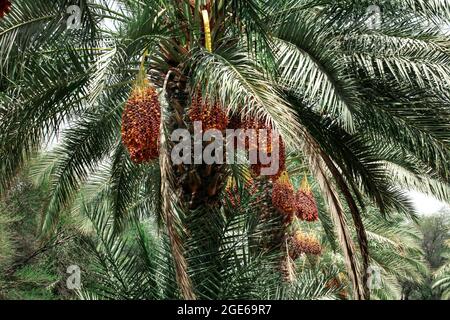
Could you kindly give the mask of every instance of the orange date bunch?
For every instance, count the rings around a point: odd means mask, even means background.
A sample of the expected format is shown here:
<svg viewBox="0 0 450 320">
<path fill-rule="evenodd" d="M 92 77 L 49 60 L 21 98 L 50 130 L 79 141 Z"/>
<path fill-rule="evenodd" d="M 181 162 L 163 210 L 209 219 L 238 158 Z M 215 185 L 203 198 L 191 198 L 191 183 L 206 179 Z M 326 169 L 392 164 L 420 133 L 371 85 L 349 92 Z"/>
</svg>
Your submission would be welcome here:
<svg viewBox="0 0 450 320">
<path fill-rule="evenodd" d="M 2 18 L 10 12 L 11 10 L 12 3 L 10 1 L 6 0 L 0 0 L 0 18 Z"/>
<path fill-rule="evenodd" d="M 131 160 L 136 163 L 145 163 L 157 159 L 159 155 L 159 139 L 161 116 L 161 110 L 156 89 L 145 80 L 142 84 L 134 88 L 126 104 L 122 119 L 122 140 L 130 155 Z"/>
<path fill-rule="evenodd" d="M 275 181 L 280 177 L 282 172 L 285 171 L 286 167 L 285 145 L 280 135 L 275 135 L 272 127 L 261 120 L 256 118 L 247 118 L 243 120 L 236 117 L 234 117 L 230 123 L 230 128 L 244 130 L 246 134 L 246 139 L 242 141 L 245 137 L 239 138 L 247 151 L 257 151 L 258 155 L 257 162 L 251 164 L 251 171 L 257 176 L 261 176 L 261 168 L 271 168 L 274 161 L 278 161 L 278 168 L 273 174 L 268 176 Z M 268 164 L 263 164 L 260 158 L 260 153 L 270 160 Z M 234 144 L 237 145 L 237 140 Z"/>
<path fill-rule="evenodd" d="M 202 123 L 202 130 L 204 131 L 216 129 L 216 130 L 223 131 L 227 128 L 229 121 L 227 113 L 218 102 L 212 103 L 203 99 L 199 90 L 193 99 L 189 113 L 190 121 L 195 122 L 197 121 Z"/>
<path fill-rule="evenodd" d="M 241 206 L 242 204 L 240 191 L 238 186 L 235 181 L 235 180 L 230 178 L 226 186 L 225 191 L 226 196 L 228 200 L 233 208 L 237 208 Z M 257 191 L 256 185 L 255 185 L 253 180 L 252 179 L 248 179 L 245 183 L 243 188 L 244 190 L 244 194 L 246 193 L 250 196 L 254 195 Z"/>
<path fill-rule="evenodd" d="M 272 196 L 272 203 L 275 208 L 281 213 L 287 217 L 293 216 L 295 209 L 295 199 L 294 190 L 288 175 L 285 170 L 278 179 L 273 185 Z M 291 220 L 290 218 L 286 220 Z"/>
<path fill-rule="evenodd" d="M 260 176 L 263 168 L 271 168 L 274 161 L 278 162 L 278 167 L 275 172 L 267 177 L 271 178 L 273 180 L 277 179 L 281 176 L 282 172 L 286 170 L 285 144 L 284 143 L 280 136 L 278 138 L 273 140 L 278 142 L 278 147 L 272 149 L 272 145 L 271 148 L 272 151 L 277 150 L 277 152 L 271 152 L 265 155 L 266 157 L 270 157 L 271 161 L 267 164 L 262 164 L 259 158 L 257 164 L 251 164 L 252 171 L 256 176 Z"/>
<path fill-rule="evenodd" d="M 319 217 L 317 204 L 308 181 L 308 179 L 305 175 L 300 188 L 297 192 L 295 196 L 296 214 L 297 218 L 304 221 L 311 222 L 317 221 Z"/>
<path fill-rule="evenodd" d="M 322 251 L 322 248 L 318 240 L 314 236 L 304 233 L 298 229 L 294 234 L 290 236 L 288 240 L 289 250 L 289 254 L 292 259 L 295 260 L 303 254 L 316 255 L 320 255 Z"/>
</svg>

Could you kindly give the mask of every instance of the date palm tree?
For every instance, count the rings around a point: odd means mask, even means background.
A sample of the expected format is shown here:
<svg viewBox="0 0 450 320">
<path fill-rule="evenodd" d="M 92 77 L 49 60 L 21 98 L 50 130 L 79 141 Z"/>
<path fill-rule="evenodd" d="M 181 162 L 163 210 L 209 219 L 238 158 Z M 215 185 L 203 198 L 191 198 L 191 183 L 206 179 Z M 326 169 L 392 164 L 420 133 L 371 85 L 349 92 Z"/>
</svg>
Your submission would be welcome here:
<svg viewBox="0 0 450 320">
<path fill-rule="evenodd" d="M 220 199 L 225 181 L 230 174 L 242 182 L 248 170 L 239 165 L 214 165 L 206 170 L 204 165 L 173 166 L 168 156 L 173 146 L 167 136 L 176 128 L 190 128 L 189 110 L 195 90 L 226 108 L 229 115 L 250 116 L 264 121 L 281 134 L 291 156 L 308 168 L 319 186 L 340 244 L 355 299 L 368 299 L 367 274 L 369 263 L 369 247 L 362 216 L 367 199 L 385 215 L 393 211 L 408 214 L 414 211 L 405 190 L 413 188 L 448 201 L 450 97 L 449 44 L 441 27 L 450 21 L 450 4 L 437 0 L 416 0 L 384 1 L 374 17 L 367 13 L 373 1 L 293 0 L 195 0 L 117 0 L 113 1 L 79 0 L 81 28 L 67 29 L 70 1 L 45 1 L 15 0 L 8 15 L 0 19 L 0 185 L 3 190 L 25 162 L 46 146 L 53 149 L 40 168 L 51 180 L 51 192 L 42 225 L 43 232 L 51 232 L 61 212 L 72 204 L 77 192 L 88 178 L 107 162 L 112 163 L 107 188 L 117 230 L 123 229 L 130 216 L 154 213 L 169 237 L 177 282 L 182 297 L 194 300 L 199 282 L 189 270 L 213 258 L 191 261 L 189 254 L 202 252 L 210 243 L 222 241 L 223 233 L 210 234 L 207 227 L 224 204 Z M 152 84 L 162 89 L 160 159 L 146 165 L 134 165 L 122 144 L 120 134 L 121 116 L 140 69 L 141 61 Z M 345 213 L 348 209 L 357 234 L 357 244 L 353 243 Z"/>
<path fill-rule="evenodd" d="M 448 262 L 447 263 L 437 270 L 435 276 L 435 280 L 432 288 L 441 290 L 442 294 L 442 300 L 446 300 L 450 299 L 450 270 L 449 272 L 450 267 Z M 446 257 L 447 258 L 447 262 L 448 260 L 448 253 Z"/>
</svg>

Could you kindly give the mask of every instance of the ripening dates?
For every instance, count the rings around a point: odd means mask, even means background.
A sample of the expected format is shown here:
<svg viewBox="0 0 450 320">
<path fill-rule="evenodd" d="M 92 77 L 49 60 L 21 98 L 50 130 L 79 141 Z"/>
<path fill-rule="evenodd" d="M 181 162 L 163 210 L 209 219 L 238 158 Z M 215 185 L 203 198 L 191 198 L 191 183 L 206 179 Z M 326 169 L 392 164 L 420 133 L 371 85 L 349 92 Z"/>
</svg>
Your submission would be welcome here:
<svg viewBox="0 0 450 320">
<path fill-rule="evenodd" d="M 222 305 L 222 315 L 267 315 L 269 314 L 271 309 L 271 305 Z"/>
</svg>

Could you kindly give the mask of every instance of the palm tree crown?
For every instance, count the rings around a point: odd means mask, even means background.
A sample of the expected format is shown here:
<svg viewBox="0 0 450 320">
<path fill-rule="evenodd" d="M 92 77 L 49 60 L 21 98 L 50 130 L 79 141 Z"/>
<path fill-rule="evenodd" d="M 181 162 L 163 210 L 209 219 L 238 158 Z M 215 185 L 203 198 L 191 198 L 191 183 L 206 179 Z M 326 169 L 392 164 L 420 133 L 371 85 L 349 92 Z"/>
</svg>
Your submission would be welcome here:
<svg viewBox="0 0 450 320">
<path fill-rule="evenodd" d="M 233 180 L 243 190 L 250 171 L 246 165 L 199 165 L 173 166 L 169 156 L 173 146 L 168 136 L 176 128 L 192 128 L 190 108 L 197 94 L 220 106 L 227 118 L 256 119 L 280 134 L 286 146 L 287 170 L 292 178 L 308 171 L 323 200 L 325 211 L 320 213 L 320 222 L 333 224 L 355 299 L 368 298 L 367 278 L 370 256 L 368 238 L 363 219 L 368 204 L 374 204 L 384 216 L 397 211 L 410 215 L 414 211 L 405 190 L 416 189 L 449 201 L 450 103 L 450 47 L 442 26 L 450 22 L 450 2 L 435 0 L 416 0 L 384 1 L 380 7 L 381 23 L 371 25 L 368 10 L 373 1 L 291 0 L 195 0 L 147 0 L 80 0 L 81 24 L 79 29 L 67 29 L 69 0 L 45 1 L 13 0 L 10 12 L 0 20 L 0 189 L 5 190 L 15 173 L 44 146 L 53 140 L 51 153 L 39 160 L 38 172 L 51 180 L 51 192 L 42 223 L 43 232 L 51 232 L 62 212 L 76 203 L 84 184 L 95 175 L 107 175 L 100 191 L 82 199 L 87 208 L 100 211 L 97 225 L 104 223 L 101 213 L 110 212 L 116 230 L 122 230 L 136 217 L 153 215 L 166 232 L 181 295 L 186 298 L 213 296 L 213 284 L 201 282 L 207 272 L 217 281 L 226 275 L 238 276 L 239 272 L 224 263 L 234 254 L 242 258 L 251 253 L 248 263 L 278 260 L 265 252 L 254 238 L 265 234 L 261 226 L 273 223 L 272 219 L 262 222 L 253 216 L 230 215 L 228 205 L 221 200 L 227 181 Z M 135 164 L 122 143 L 121 128 L 123 111 L 142 71 L 149 85 L 160 91 L 160 121 L 157 159 L 145 164 Z M 261 197 L 249 196 L 258 210 L 255 217 L 268 210 L 275 210 L 263 195 L 272 191 L 271 179 L 254 177 Z M 98 197 L 107 197 L 107 207 L 100 206 Z M 214 256 L 228 258 L 219 263 Z M 246 245 L 236 240 L 245 237 Z"/>
</svg>

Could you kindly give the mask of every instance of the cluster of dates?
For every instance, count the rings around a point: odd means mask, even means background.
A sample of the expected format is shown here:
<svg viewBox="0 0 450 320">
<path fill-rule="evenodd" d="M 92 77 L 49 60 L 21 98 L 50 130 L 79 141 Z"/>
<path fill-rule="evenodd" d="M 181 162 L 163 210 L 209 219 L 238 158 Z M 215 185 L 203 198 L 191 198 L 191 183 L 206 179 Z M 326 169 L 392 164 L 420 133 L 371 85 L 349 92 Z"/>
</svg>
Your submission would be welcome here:
<svg viewBox="0 0 450 320">
<path fill-rule="evenodd" d="M 281 271 L 286 281 L 292 282 L 295 277 L 295 266 L 294 261 L 303 255 L 319 256 L 322 252 L 322 248 L 320 242 L 313 234 L 303 231 L 299 221 L 310 223 L 318 220 L 318 208 L 314 197 L 305 175 L 305 177 L 299 190 L 296 193 L 287 173 L 283 172 L 279 179 L 274 183 L 272 193 L 272 204 L 282 216 L 285 230 L 285 235 L 283 239 L 285 243 L 282 245 L 283 251 L 286 251 L 285 259 L 283 259 L 281 266 Z"/>
<path fill-rule="evenodd" d="M 161 115 L 161 108 L 158 98 L 158 94 L 155 88 L 145 81 L 143 85 L 134 88 L 126 104 L 122 117 L 122 129 L 121 127 L 122 141 L 130 155 L 131 160 L 136 163 L 143 163 L 151 161 L 159 157 L 159 143 Z"/>
<path fill-rule="evenodd" d="M 313 222 L 317 221 L 319 217 L 317 204 L 311 189 L 305 177 L 299 190 L 296 193 L 286 172 L 283 172 L 279 178 L 274 183 L 272 195 L 272 202 L 274 207 L 278 209 L 280 213 L 284 215 L 285 219 L 284 220 L 289 224 L 293 221 L 295 217 L 302 221 Z"/>
<path fill-rule="evenodd" d="M 10 1 L 6 0 L 0 0 L 0 18 L 2 18 L 10 12 L 11 10 L 12 3 Z"/>
</svg>

